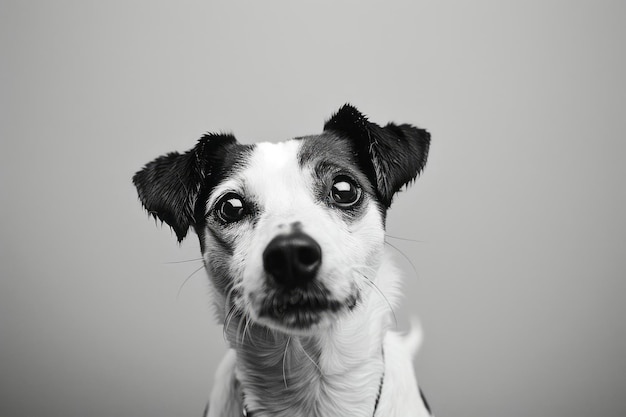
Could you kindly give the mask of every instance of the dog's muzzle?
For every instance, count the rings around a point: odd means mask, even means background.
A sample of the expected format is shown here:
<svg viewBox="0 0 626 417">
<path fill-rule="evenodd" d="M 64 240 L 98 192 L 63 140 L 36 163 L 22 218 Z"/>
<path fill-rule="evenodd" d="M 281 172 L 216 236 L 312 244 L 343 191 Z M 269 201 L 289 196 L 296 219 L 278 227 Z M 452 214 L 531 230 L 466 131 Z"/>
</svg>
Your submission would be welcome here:
<svg viewBox="0 0 626 417">
<path fill-rule="evenodd" d="M 287 234 L 280 235 L 271 240 L 263 252 L 263 264 L 266 272 L 275 285 L 279 286 L 287 290 L 306 287 L 316 276 L 322 261 L 322 254 L 321 247 L 310 235 L 298 230 Z"/>
<path fill-rule="evenodd" d="M 309 235 L 298 229 L 289 233 L 276 236 L 268 244 L 263 253 L 263 262 L 268 290 L 258 306 L 258 315 L 283 329 L 296 330 L 304 330 L 322 322 L 327 315 L 337 313 L 345 308 L 350 309 L 355 307 L 359 296 L 357 292 L 344 300 L 338 300 L 333 298 L 331 293 L 321 281 L 318 276 L 322 261 L 322 251 L 320 245 Z"/>
</svg>

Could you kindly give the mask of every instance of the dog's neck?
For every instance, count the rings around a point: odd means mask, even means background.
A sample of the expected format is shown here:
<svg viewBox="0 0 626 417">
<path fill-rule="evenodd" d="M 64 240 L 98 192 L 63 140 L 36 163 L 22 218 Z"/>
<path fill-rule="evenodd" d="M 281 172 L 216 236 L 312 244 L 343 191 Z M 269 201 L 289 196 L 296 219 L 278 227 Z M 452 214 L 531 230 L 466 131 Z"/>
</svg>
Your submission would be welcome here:
<svg viewBox="0 0 626 417">
<path fill-rule="evenodd" d="M 369 335 L 371 328 L 356 325 L 354 329 L 328 329 L 325 334 L 308 337 L 292 336 L 277 334 L 268 337 L 265 328 L 249 329 L 249 343 L 238 345 L 236 373 L 245 406 L 255 417 L 307 415 L 312 417 L 333 415 L 372 416 L 384 369 L 384 361 L 381 335 Z"/>
<path fill-rule="evenodd" d="M 380 391 L 384 368 L 383 338 L 392 321 L 389 301 L 395 299 L 392 294 L 385 294 L 384 286 L 379 294 L 375 289 L 369 292 L 359 310 L 343 317 L 331 327 L 322 330 L 311 336 L 293 336 L 273 331 L 256 324 L 231 324 L 230 329 L 246 327 L 246 332 L 238 332 L 239 342 L 232 343 L 234 334 L 227 335 L 237 354 L 236 377 L 242 397 L 242 404 L 253 417 L 306 415 L 311 417 L 334 415 L 348 415 L 358 417 L 371 417 L 374 413 Z"/>
</svg>

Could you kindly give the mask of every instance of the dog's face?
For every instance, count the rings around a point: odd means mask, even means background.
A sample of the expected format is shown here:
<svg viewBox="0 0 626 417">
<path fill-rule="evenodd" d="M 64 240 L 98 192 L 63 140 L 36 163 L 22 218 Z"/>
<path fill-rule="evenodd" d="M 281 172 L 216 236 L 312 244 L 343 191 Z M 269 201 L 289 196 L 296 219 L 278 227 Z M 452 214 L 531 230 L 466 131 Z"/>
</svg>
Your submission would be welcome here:
<svg viewBox="0 0 626 417">
<path fill-rule="evenodd" d="M 222 321 L 236 315 L 281 332 L 304 334 L 332 324 L 343 314 L 358 307 L 378 268 L 384 242 L 384 218 L 393 196 L 400 188 L 415 178 L 424 166 L 429 146 L 429 136 L 426 131 L 407 125 L 381 127 L 370 122 L 351 106 L 345 106 L 326 123 L 324 133 L 274 144 L 240 145 L 229 135 L 206 135 L 192 151 L 182 154 L 169 154 L 150 163 L 133 178 L 140 197 L 149 212 L 169 224 L 181 240 L 192 225 L 199 236 L 203 258 L 216 294 L 215 299 Z"/>
<path fill-rule="evenodd" d="M 286 331 L 300 331 L 330 323 L 336 315 L 355 307 L 366 277 L 374 275 L 383 242 L 383 221 L 380 207 L 371 184 L 355 162 L 348 142 L 332 133 L 274 144 L 262 143 L 250 149 L 235 169 L 214 188 L 207 198 L 203 224 L 199 224 L 197 231 L 203 242 L 203 257 L 218 290 L 224 295 L 232 289 L 232 303 L 255 322 Z"/>
</svg>

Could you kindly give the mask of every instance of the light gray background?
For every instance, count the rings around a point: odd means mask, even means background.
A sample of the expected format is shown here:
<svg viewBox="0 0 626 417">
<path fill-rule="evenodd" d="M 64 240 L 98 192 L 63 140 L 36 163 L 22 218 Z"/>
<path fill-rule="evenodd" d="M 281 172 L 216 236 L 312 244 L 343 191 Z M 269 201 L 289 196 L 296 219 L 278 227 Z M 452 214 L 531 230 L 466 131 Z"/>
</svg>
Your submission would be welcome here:
<svg viewBox="0 0 626 417">
<path fill-rule="evenodd" d="M 388 234 L 418 241 L 388 240 L 414 263 L 416 272 L 402 255 L 397 256 L 407 276 L 404 307 L 397 316 L 419 315 L 427 337 L 416 364 L 421 382 L 438 416 L 626 416 L 626 302 L 625 142 L 626 116 L 626 3 L 619 1 L 446 2 L 432 1 L 269 1 L 144 1 L 0 1 L 0 140 L 0 275 L 0 416 L 199 416 L 212 384 L 212 375 L 225 348 L 220 329 L 213 321 L 207 303 L 206 278 L 197 261 L 199 250 L 194 235 L 179 247 L 168 227 L 157 227 L 141 209 L 129 178 L 147 161 L 167 151 L 189 149 L 205 131 L 233 131 L 243 142 L 272 141 L 320 131 L 324 120 L 344 102 L 350 101 L 377 122 L 412 122 L 433 132 L 432 153 L 424 176 L 397 200 L 389 218 Z"/>
</svg>

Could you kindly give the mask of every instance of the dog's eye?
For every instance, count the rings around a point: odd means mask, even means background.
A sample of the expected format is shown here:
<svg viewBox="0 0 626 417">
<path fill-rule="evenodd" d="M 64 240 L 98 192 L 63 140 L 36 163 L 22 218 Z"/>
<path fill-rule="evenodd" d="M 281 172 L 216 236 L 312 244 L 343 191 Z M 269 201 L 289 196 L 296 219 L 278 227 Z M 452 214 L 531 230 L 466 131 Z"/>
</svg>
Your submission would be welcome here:
<svg viewBox="0 0 626 417">
<path fill-rule="evenodd" d="M 352 178 L 346 175 L 339 175 L 334 178 L 332 187 L 330 191 L 330 199 L 332 203 L 341 208 L 349 208 L 359 201 L 361 196 L 361 189 Z"/>
<path fill-rule="evenodd" d="M 232 192 L 223 196 L 218 202 L 216 206 L 216 213 L 219 219 L 226 223 L 236 222 L 242 219 L 245 214 L 245 205 L 243 199 L 238 195 Z"/>
</svg>

